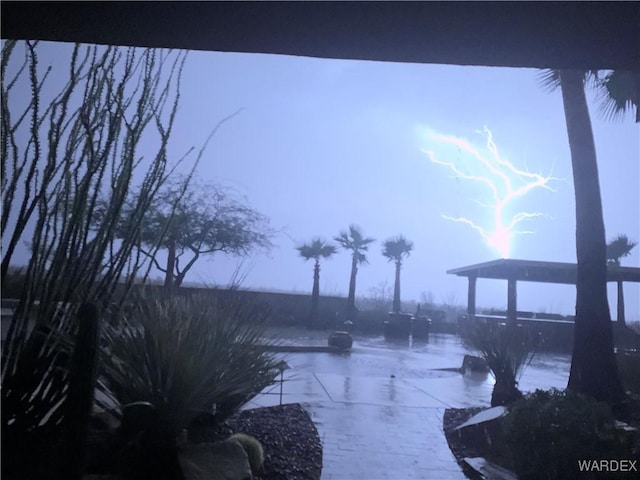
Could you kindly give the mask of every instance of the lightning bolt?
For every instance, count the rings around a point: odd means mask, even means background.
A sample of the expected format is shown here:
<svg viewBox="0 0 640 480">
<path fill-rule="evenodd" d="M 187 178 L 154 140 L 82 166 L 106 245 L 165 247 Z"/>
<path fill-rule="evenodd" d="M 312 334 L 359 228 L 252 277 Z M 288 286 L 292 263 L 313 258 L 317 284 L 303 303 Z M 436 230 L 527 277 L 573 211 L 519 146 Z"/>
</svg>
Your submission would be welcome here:
<svg viewBox="0 0 640 480">
<path fill-rule="evenodd" d="M 506 159 L 502 158 L 494 141 L 492 132 L 485 126 L 482 133 L 486 135 L 486 147 L 490 155 L 486 156 L 467 141 L 457 137 L 430 132 L 429 136 L 435 141 L 455 146 L 461 151 L 467 154 L 476 162 L 486 169 L 488 175 L 476 175 L 466 172 L 454 163 L 437 158 L 433 151 L 422 149 L 433 163 L 446 166 L 460 178 L 477 182 L 486 186 L 492 194 L 493 203 L 487 205 L 477 202 L 493 211 L 493 228 L 487 230 L 466 217 L 453 217 L 442 215 L 445 219 L 466 224 L 478 232 L 488 246 L 498 251 L 502 258 L 508 258 L 510 251 L 510 245 L 514 235 L 535 232 L 515 229 L 518 224 L 527 219 L 543 216 L 541 212 L 519 212 L 507 218 L 506 208 L 520 198 L 536 188 L 543 188 L 553 191 L 548 185 L 549 180 L 556 180 L 550 176 L 544 176 L 519 169 Z"/>
</svg>

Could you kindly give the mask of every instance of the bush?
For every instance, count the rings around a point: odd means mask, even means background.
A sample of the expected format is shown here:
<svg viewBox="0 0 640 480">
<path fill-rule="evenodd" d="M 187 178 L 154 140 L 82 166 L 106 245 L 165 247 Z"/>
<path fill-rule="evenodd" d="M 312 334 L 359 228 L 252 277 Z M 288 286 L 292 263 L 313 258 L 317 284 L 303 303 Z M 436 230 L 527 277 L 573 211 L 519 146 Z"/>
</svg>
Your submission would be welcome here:
<svg viewBox="0 0 640 480">
<path fill-rule="evenodd" d="M 504 419 L 505 439 L 512 451 L 516 474 L 521 480 L 534 479 L 550 479 L 590 478 L 586 472 L 579 472 L 578 460 L 623 459 L 630 459 L 631 439 L 614 428 L 614 418 L 608 405 L 570 391 L 553 390 L 549 391 L 536 390 L 535 392 L 514 403 Z M 596 478 L 607 478 L 605 472 L 598 472 Z"/>
<path fill-rule="evenodd" d="M 106 396 L 121 405 L 137 402 L 150 402 L 155 408 L 159 420 L 173 435 L 190 426 L 193 421 L 203 415 L 215 416 L 214 420 L 220 423 L 267 386 L 273 384 L 278 371 L 276 358 L 258 345 L 263 329 L 255 318 L 260 313 L 247 306 L 231 302 L 224 303 L 199 295 L 165 298 L 143 293 L 115 327 L 109 327 L 106 332 L 101 365 L 100 386 Z"/>
<path fill-rule="evenodd" d="M 473 347 L 477 349 L 487 363 L 495 380 L 490 406 L 507 405 L 523 396 L 517 387 L 518 380 L 524 369 L 531 361 L 535 355 L 534 346 L 534 341 L 523 327 L 512 325 L 504 325 L 485 323 L 478 323 L 472 328 L 469 340 Z"/>
</svg>

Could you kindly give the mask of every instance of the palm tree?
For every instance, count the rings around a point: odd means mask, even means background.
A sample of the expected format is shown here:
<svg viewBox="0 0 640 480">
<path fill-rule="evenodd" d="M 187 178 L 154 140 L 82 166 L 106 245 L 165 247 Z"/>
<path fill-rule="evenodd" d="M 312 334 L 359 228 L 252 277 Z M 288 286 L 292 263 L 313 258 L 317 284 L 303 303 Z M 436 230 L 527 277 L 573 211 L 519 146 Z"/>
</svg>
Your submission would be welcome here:
<svg viewBox="0 0 640 480">
<path fill-rule="evenodd" d="M 374 238 L 364 237 L 360 229 L 357 225 L 351 224 L 348 231 L 341 231 L 339 235 L 333 238 L 344 250 L 352 251 L 352 261 L 346 317 L 347 315 L 347 320 L 353 321 L 355 317 L 355 300 L 356 280 L 358 265 L 367 262 L 366 256 L 364 252 L 368 251 L 368 245 L 376 240 Z"/>
<path fill-rule="evenodd" d="M 635 122 L 640 124 L 640 72 L 636 71 L 613 70 L 600 75 L 599 71 L 594 74 L 596 78 L 596 84 L 599 91 L 601 112 L 608 118 L 614 119 L 635 108 Z"/>
<path fill-rule="evenodd" d="M 638 243 L 636 242 L 630 241 L 627 235 L 621 234 L 609 242 L 606 246 L 607 263 L 610 265 L 620 266 L 621 258 L 628 256 Z"/>
<path fill-rule="evenodd" d="M 400 289 L 400 274 L 403 258 L 407 257 L 413 249 L 413 243 L 409 241 L 401 235 L 384 241 L 382 254 L 390 261 L 395 261 L 395 280 L 394 287 L 393 312 L 401 312 Z"/>
<path fill-rule="evenodd" d="M 296 248 L 305 260 L 315 259 L 313 279 L 313 285 L 311 303 L 311 307 L 308 326 L 311 327 L 314 325 L 319 303 L 319 289 L 320 267 L 320 258 L 328 258 L 336 253 L 336 246 L 328 244 L 323 240 L 319 238 L 315 238 L 310 242 Z"/>
<path fill-rule="evenodd" d="M 605 234 L 595 146 L 589 113 L 584 88 L 585 79 L 590 75 L 585 72 L 570 70 L 546 72 L 544 80 L 547 85 L 559 85 L 561 89 L 571 156 L 574 183 L 576 218 L 576 247 L 577 267 L 576 290 L 576 308 L 573 353 L 568 388 L 615 405 L 624 399 L 624 395 L 618 373 L 613 346 L 613 334 L 607 298 L 607 262 Z M 625 102 L 621 104 L 624 109 L 631 104 Z"/>
<path fill-rule="evenodd" d="M 622 234 L 609 242 L 606 246 L 607 264 L 615 266 L 620 266 L 621 258 L 628 256 L 633 249 L 637 244 L 637 242 L 632 242 L 626 235 Z M 626 322 L 625 315 L 623 281 L 618 279 L 617 284 L 617 320 L 620 325 L 625 325 Z"/>
</svg>

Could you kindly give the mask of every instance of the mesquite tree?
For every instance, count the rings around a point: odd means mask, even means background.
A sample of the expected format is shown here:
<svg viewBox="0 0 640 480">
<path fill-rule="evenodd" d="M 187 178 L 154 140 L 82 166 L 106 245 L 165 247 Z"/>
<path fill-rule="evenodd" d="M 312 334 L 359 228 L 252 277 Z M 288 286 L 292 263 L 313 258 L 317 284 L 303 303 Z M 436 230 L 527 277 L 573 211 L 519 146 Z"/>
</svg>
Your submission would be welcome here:
<svg viewBox="0 0 640 480">
<path fill-rule="evenodd" d="M 168 289 L 180 287 L 187 273 L 203 255 L 211 255 L 217 252 L 242 256 L 256 250 L 270 248 L 273 231 L 269 226 L 269 219 L 246 204 L 246 199 L 234 194 L 230 189 L 215 183 L 177 175 L 165 183 L 143 214 L 138 249 L 165 277 L 164 287 Z M 122 210 L 120 219 L 114 225 L 113 235 L 117 238 L 126 238 L 131 218 L 135 214 L 141 193 L 135 189 L 128 197 Z M 108 208 L 108 201 L 99 201 L 98 212 Z M 96 225 L 100 226 L 104 220 L 100 214 L 96 218 Z M 166 259 L 161 261 L 158 254 L 166 250 Z"/>
<path fill-rule="evenodd" d="M 97 46 L 69 45 L 69 58 L 56 57 L 56 64 L 43 69 L 38 57 L 42 46 L 38 42 L 7 41 L 2 48 L 1 114 L 2 214 L 2 281 L 20 245 L 27 242 L 30 249 L 25 282 L 2 351 L 2 401 L 3 459 L 17 457 L 26 443 L 37 452 L 48 450 L 58 437 L 57 428 L 64 418 L 70 356 L 67 340 L 77 328 L 74 315 L 81 302 L 88 301 L 103 308 L 113 302 L 117 284 L 124 279 L 125 287 L 131 284 L 142 263 L 135 247 L 139 244 L 144 215 L 170 171 L 166 152 L 178 105 L 180 77 L 186 56 L 183 52 Z M 142 181 L 137 204 L 128 217 L 127 234 L 116 241 L 113 232 L 122 212 L 134 176 Z M 50 460 L 55 462 L 55 453 L 51 458 L 19 463 L 23 475 L 45 479 Z M 99 212 L 103 219 L 99 228 L 93 228 L 100 196 L 108 198 L 107 207 Z M 141 139 L 153 137 L 154 150 L 140 148 Z M 36 468 L 38 463 L 43 471 L 28 473 L 30 465 Z M 62 79 L 59 88 L 50 77 Z"/>
</svg>

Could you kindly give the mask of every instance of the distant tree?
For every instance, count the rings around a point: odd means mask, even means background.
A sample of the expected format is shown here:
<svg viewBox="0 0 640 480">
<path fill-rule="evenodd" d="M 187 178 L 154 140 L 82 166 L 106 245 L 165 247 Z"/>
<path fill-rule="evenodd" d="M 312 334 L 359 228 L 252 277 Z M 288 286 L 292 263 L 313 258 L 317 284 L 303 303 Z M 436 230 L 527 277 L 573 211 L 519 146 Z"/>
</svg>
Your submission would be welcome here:
<svg viewBox="0 0 640 480">
<path fill-rule="evenodd" d="M 319 301 L 320 258 L 328 258 L 335 254 L 337 250 L 335 246 L 327 243 L 323 240 L 319 238 L 315 238 L 310 242 L 296 248 L 305 260 L 314 259 L 313 285 L 311 303 L 311 308 L 309 317 L 308 326 L 313 327 L 316 319 L 318 309 Z"/>
<path fill-rule="evenodd" d="M 621 258 L 628 256 L 637 245 L 637 242 L 630 241 L 627 235 L 621 234 L 609 242 L 606 247 L 607 263 L 610 265 L 615 265 L 619 266 L 621 262 Z"/>
<path fill-rule="evenodd" d="M 165 274 L 164 287 L 170 290 L 181 285 L 187 273 L 201 256 L 220 252 L 235 255 L 246 255 L 256 249 L 269 249 L 272 245 L 270 239 L 273 233 L 269 226 L 268 218 L 246 205 L 244 199 L 238 199 L 227 189 L 215 183 L 205 183 L 193 178 L 176 177 L 163 187 L 145 213 L 142 221 L 143 227 L 139 240 L 138 250 L 144 255 L 150 258 L 155 267 Z M 126 227 L 129 221 L 128 216 L 137 203 L 139 194 L 133 193 L 128 198 L 122 215 L 114 230 L 117 238 L 126 234 Z M 163 265 L 158 259 L 159 250 L 166 250 L 167 258 Z"/>
<path fill-rule="evenodd" d="M 374 238 L 364 237 L 360 229 L 357 225 L 352 224 L 347 231 L 342 231 L 334 239 L 343 249 L 351 252 L 352 258 L 352 262 L 349 287 L 348 299 L 346 316 L 348 320 L 353 321 L 355 318 L 355 302 L 356 278 L 359 264 L 367 263 L 367 259 L 365 253 L 368 249 L 370 244 L 376 240 Z"/>
<path fill-rule="evenodd" d="M 638 243 L 636 242 L 632 242 L 626 235 L 621 234 L 607 244 L 606 248 L 607 258 L 607 262 L 609 265 L 620 266 L 621 258 L 628 256 Z M 622 280 L 617 280 L 617 321 L 622 325 L 626 324 L 625 313 L 624 292 Z"/>
<path fill-rule="evenodd" d="M 400 312 L 401 308 L 400 291 L 400 275 L 403 259 L 408 256 L 413 249 L 413 243 L 409 241 L 401 235 L 384 241 L 382 254 L 390 261 L 395 261 L 395 278 L 393 304 L 393 312 Z"/>
</svg>

